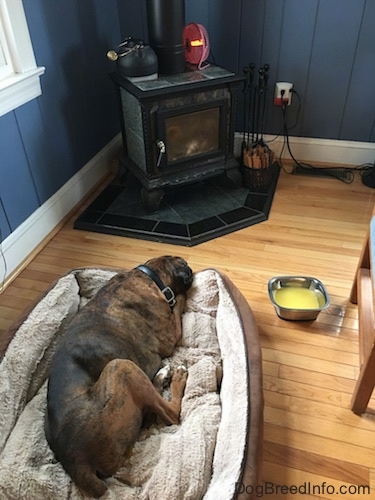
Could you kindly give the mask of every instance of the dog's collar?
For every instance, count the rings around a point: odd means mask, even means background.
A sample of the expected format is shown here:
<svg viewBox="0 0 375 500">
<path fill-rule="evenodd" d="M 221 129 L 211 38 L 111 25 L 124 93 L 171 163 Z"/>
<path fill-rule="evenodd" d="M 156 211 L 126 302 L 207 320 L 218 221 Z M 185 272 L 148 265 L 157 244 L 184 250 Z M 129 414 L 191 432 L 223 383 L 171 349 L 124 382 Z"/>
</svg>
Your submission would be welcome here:
<svg viewBox="0 0 375 500">
<path fill-rule="evenodd" d="M 141 271 L 150 277 L 155 283 L 164 295 L 169 304 L 172 309 L 175 304 L 176 302 L 174 291 L 168 286 L 165 286 L 157 274 L 148 267 L 144 265 L 140 265 L 135 268 Z"/>
</svg>

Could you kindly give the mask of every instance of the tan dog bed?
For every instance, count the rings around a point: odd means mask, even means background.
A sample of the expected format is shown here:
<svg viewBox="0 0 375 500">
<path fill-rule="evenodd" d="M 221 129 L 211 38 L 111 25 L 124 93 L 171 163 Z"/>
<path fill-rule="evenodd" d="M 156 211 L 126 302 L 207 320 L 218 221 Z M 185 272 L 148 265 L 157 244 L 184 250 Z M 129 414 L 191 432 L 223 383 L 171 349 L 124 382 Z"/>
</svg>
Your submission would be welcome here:
<svg viewBox="0 0 375 500">
<path fill-rule="evenodd" d="M 130 458 L 115 477 L 108 479 L 109 489 L 102 499 L 150 499 L 154 500 L 177 499 L 206 499 L 255 498 L 255 486 L 260 483 L 260 477 L 263 424 L 263 403 L 261 358 L 257 328 L 251 311 L 244 298 L 226 276 L 214 270 L 209 269 L 195 274 L 193 285 L 188 293 L 183 320 L 183 332 L 181 340 L 169 362 L 174 366 L 184 362 L 190 371 L 182 405 L 180 425 L 166 426 L 158 422 L 143 430 Z M 45 438 L 43 424 L 46 405 L 46 386 L 50 361 L 58 341 L 72 317 L 116 271 L 105 269 L 77 269 L 60 278 L 32 310 L 8 334 L 11 341 L 0 364 L 0 498 L 36 500 L 45 499 L 80 499 L 85 498 L 53 456 Z M 246 486 L 245 493 L 239 495 L 237 490 L 240 483 Z M 218 373 L 223 372 L 222 382 L 218 383 Z"/>
</svg>

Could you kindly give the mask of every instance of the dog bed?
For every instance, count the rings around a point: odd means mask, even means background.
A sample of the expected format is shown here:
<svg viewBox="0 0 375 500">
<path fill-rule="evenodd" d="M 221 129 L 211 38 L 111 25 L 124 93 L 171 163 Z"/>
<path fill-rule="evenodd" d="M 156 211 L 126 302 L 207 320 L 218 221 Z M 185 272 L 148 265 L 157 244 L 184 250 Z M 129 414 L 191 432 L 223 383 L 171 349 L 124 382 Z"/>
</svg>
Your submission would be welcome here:
<svg viewBox="0 0 375 500">
<path fill-rule="evenodd" d="M 177 499 L 210 499 L 255 498 L 255 486 L 259 484 L 262 456 L 263 406 L 261 357 L 257 328 L 250 308 L 241 293 L 225 275 L 212 268 L 195 273 L 193 284 L 188 293 L 183 318 L 183 332 L 182 337 L 172 357 L 164 362 L 175 366 L 182 363 L 188 366 L 189 374 L 182 405 L 180 424 L 169 426 L 156 422 L 142 432 L 129 459 L 114 477 L 108 479 L 109 489 L 102 499 L 150 499 L 154 500 Z M 10 342 L 0 362 L 0 498 L 36 500 L 45 499 L 81 499 L 86 498 L 75 485 L 54 456 L 47 443 L 43 428 L 46 405 L 46 391 L 49 365 L 57 344 L 72 317 L 117 270 L 88 268 L 74 270 L 59 279 L 36 305 L 7 333 Z"/>
</svg>

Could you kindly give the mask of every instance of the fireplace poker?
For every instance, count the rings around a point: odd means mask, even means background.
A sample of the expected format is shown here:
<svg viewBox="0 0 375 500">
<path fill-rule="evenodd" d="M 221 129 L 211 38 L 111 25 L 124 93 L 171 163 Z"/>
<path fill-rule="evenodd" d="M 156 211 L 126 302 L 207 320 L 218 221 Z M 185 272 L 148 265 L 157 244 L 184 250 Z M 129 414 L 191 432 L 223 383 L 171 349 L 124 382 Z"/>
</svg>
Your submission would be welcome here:
<svg viewBox="0 0 375 500">
<path fill-rule="evenodd" d="M 247 134 L 247 148 L 251 147 L 250 146 L 250 122 L 252 117 L 252 143 L 254 139 L 253 133 L 254 135 L 254 120 L 255 98 L 255 88 L 254 91 L 254 98 L 253 95 L 253 86 L 254 76 L 255 72 L 254 71 L 256 66 L 255 63 L 249 63 L 249 78 L 248 89 L 249 93 L 248 104 L 248 111 Z"/>
<path fill-rule="evenodd" d="M 243 95 L 243 133 L 242 150 L 241 148 L 242 154 L 245 149 L 246 149 L 247 145 L 246 141 L 247 133 L 247 128 L 246 130 L 248 118 L 247 116 L 248 110 L 248 102 L 247 104 L 248 96 L 248 84 L 250 67 L 246 66 L 243 69 L 244 80 L 243 85 L 243 91 L 242 89 Z"/>
<path fill-rule="evenodd" d="M 258 79 L 258 85 L 256 91 L 257 96 L 256 111 L 256 125 L 255 142 L 258 143 L 259 141 L 260 134 L 261 112 L 261 103 L 264 91 L 264 75 L 265 71 L 263 67 L 261 67 L 258 71 L 259 76 Z"/>
<path fill-rule="evenodd" d="M 262 111 L 261 130 L 261 134 L 260 139 L 262 143 L 263 145 L 264 143 L 263 139 L 265 130 L 266 114 L 266 100 L 268 89 L 269 72 L 270 66 L 269 64 L 265 64 L 263 67 L 264 71 L 264 83 L 263 96 Z"/>
</svg>

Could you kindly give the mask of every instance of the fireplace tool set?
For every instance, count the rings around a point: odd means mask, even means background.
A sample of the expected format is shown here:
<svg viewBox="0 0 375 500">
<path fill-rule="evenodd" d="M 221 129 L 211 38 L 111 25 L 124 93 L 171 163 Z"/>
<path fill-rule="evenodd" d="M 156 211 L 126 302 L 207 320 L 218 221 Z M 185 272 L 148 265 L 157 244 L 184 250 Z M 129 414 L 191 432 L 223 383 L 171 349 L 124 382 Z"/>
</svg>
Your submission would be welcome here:
<svg viewBox="0 0 375 500">
<path fill-rule="evenodd" d="M 264 141 L 264 137 L 266 114 L 266 100 L 267 96 L 270 64 L 265 64 L 258 69 L 258 77 L 256 82 L 256 65 L 251 63 L 243 68 L 244 79 L 243 86 L 244 101 L 243 110 L 243 114 L 244 128 L 242 146 L 242 157 L 244 166 L 254 169 L 267 169 L 272 165 L 274 158 L 274 154 Z"/>
</svg>

